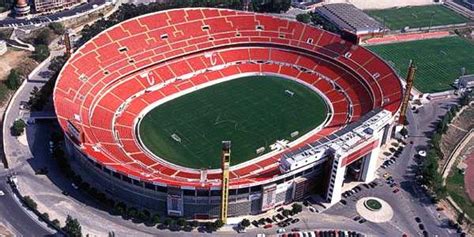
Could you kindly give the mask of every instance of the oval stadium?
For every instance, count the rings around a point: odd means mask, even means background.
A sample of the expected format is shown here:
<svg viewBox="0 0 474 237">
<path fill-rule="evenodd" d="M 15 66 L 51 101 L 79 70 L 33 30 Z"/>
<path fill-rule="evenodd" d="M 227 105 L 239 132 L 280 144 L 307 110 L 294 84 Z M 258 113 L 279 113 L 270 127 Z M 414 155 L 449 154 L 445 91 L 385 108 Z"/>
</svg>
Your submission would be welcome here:
<svg viewBox="0 0 474 237">
<path fill-rule="evenodd" d="M 223 9 L 199 8 L 185 8 L 147 14 L 118 24 L 104 31 L 79 48 L 69 59 L 59 75 L 54 92 L 54 104 L 59 122 L 66 135 L 66 145 L 73 169 L 92 185 L 128 203 L 164 212 L 168 215 L 192 218 L 214 218 L 220 216 L 238 216 L 262 213 L 279 205 L 302 199 L 309 193 L 318 193 L 328 206 L 338 202 L 345 183 L 354 181 L 369 183 L 375 178 L 376 164 L 380 148 L 391 137 L 403 96 L 402 85 L 394 70 L 374 53 L 339 36 L 302 23 L 269 15 Z"/>
</svg>

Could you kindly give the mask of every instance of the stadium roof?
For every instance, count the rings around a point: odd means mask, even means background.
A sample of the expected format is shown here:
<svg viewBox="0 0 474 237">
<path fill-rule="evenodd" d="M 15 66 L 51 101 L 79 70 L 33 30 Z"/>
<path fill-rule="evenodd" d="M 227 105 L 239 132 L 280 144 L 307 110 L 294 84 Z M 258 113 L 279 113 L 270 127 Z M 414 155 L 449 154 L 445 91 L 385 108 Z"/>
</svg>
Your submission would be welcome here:
<svg viewBox="0 0 474 237">
<path fill-rule="evenodd" d="M 358 35 L 380 32 L 383 27 L 383 25 L 362 11 L 351 4 L 341 3 L 334 4 L 329 4 L 316 8 L 315 12 L 324 17 L 335 24 L 336 24 L 339 29 L 348 31 Z"/>
</svg>

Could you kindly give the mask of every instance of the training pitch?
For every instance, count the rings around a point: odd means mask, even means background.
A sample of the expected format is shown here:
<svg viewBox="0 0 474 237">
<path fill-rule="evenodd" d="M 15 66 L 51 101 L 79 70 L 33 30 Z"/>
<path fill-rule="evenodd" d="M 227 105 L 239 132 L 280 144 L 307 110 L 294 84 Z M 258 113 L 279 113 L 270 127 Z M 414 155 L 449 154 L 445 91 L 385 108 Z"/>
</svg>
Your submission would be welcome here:
<svg viewBox="0 0 474 237">
<path fill-rule="evenodd" d="M 464 23 L 468 21 L 468 19 L 445 7 L 440 5 L 430 5 L 428 6 L 419 6 L 395 8 L 380 10 L 375 10 L 365 11 L 367 13 L 381 23 L 385 23 L 386 26 L 392 30 L 399 30 L 407 26 L 410 28 L 415 28 L 444 25 Z"/>
<path fill-rule="evenodd" d="M 461 74 L 461 68 L 465 67 L 467 75 L 474 73 L 474 62 L 473 58 L 474 52 L 474 45 L 473 43 L 459 37 L 447 37 L 439 39 L 432 39 L 380 45 L 370 46 L 368 48 L 379 55 L 395 68 L 401 77 L 406 78 L 407 69 L 410 59 L 413 59 L 417 68 L 415 76 L 415 87 L 423 93 L 433 93 L 453 89 L 451 85 Z"/>
<path fill-rule="evenodd" d="M 272 76 L 251 76 L 220 83 L 182 96 L 158 106 L 147 113 L 139 124 L 139 135 L 142 142 L 149 150 L 161 158 L 175 164 L 191 168 L 220 168 L 221 142 L 229 139 L 232 143 L 231 166 L 247 161 L 270 151 L 270 145 L 281 139 L 294 140 L 320 125 L 326 118 L 328 111 L 324 100 L 313 90 L 297 82 Z M 262 147 L 266 148 L 263 153 L 257 154 L 256 150 Z M 299 136 L 291 137 L 291 133 L 299 131 Z"/>
</svg>

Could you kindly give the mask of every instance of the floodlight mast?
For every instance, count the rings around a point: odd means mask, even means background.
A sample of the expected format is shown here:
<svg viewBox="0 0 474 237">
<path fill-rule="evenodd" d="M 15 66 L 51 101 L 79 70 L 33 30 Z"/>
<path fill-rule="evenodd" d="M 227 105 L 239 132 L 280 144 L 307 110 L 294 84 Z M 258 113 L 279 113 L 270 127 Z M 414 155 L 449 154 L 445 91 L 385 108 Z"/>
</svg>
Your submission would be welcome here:
<svg viewBox="0 0 474 237">
<path fill-rule="evenodd" d="M 406 121 L 406 114 L 410 97 L 413 84 L 415 77 L 416 68 L 414 64 L 413 60 L 410 60 L 406 81 L 406 84 L 404 96 L 402 101 L 401 110 L 400 108 L 399 124 L 405 125 Z"/>
<path fill-rule="evenodd" d="M 221 166 L 222 170 L 221 191 L 222 189 L 221 198 L 221 206 L 220 217 L 221 221 L 225 224 L 227 223 L 228 208 L 228 204 L 229 200 L 228 201 L 229 189 L 229 172 L 230 162 L 231 146 L 231 142 L 229 141 L 222 141 L 222 149 Z"/>
</svg>

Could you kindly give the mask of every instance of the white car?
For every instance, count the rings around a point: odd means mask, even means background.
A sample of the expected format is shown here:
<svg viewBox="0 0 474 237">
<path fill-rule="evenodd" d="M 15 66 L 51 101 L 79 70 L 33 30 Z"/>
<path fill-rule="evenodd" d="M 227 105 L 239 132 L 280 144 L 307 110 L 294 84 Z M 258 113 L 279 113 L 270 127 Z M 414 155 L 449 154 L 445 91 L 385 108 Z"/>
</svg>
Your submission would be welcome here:
<svg viewBox="0 0 474 237">
<path fill-rule="evenodd" d="M 277 233 L 281 234 L 279 233 L 285 233 L 286 231 L 286 229 L 282 228 L 281 228 L 277 230 Z"/>
<path fill-rule="evenodd" d="M 418 155 L 422 157 L 426 157 L 427 154 L 425 150 L 420 150 L 418 153 Z"/>
<path fill-rule="evenodd" d="M 4 196 L 5 194 L 1 189 L 0 192 L 0 196 Z"/>
</svg>

